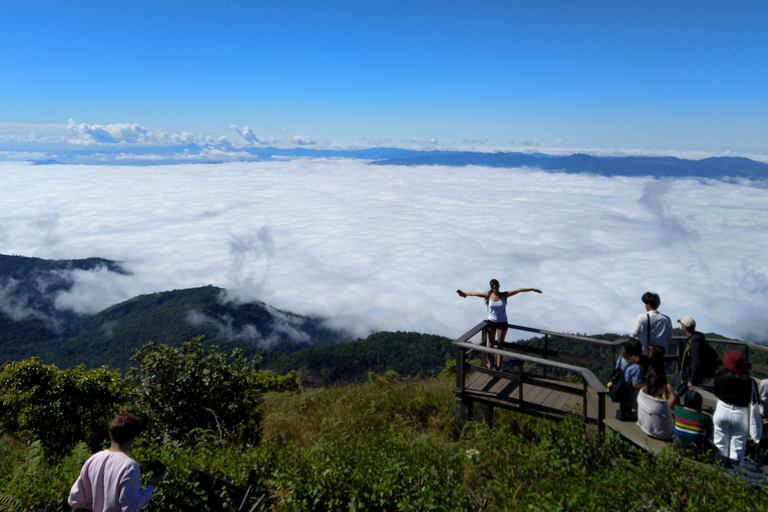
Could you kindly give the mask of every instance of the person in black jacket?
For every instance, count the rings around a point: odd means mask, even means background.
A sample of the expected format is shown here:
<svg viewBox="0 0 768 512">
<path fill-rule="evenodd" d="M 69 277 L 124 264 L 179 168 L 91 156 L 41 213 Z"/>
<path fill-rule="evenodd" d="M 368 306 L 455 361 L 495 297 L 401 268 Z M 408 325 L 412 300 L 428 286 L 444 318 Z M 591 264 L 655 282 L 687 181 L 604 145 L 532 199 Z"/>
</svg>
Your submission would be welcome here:
<svg viewBox="0 0 768 512">
<path fill-rule="evenodd" d="M 669 390 L 678 398 L 686 392 L 690 387 L 699 385 L 708 378 L 713 377 L 718 360 L 716 352 L 708 343 L 704 335 L 696 330 L 696 323 L 693 318 L 686 316 L 679 320 L 683 333 L 687 337 L 680 361 L 679 373 Z"/>
</svg>

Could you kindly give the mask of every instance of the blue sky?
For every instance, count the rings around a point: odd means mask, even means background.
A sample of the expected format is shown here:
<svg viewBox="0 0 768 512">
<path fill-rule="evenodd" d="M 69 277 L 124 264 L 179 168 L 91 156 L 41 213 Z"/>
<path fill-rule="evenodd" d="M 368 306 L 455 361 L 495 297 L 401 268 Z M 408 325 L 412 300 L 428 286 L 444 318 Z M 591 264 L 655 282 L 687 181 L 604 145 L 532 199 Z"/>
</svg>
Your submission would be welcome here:
<svg viewBox="0 0 768 512">
<path fill-rule="evenodd" d="M 445 147 L 470 143 L 513 147 L 534 142 L 546 147 L 591 148 L 632 148 L 653 151 L 693 151 L 765 154 L 768 146 L 768 3 L 764 1 L 584 2 L 327 1 L 235 2 L 3 1 L 0 5 L 0 130 L 6 150 L 30 133 L 64 133 L 69 119 L 92 126 L 134 124 L 151 133 L 195 133 L 245 142 L 230 126 L 249 127 L 259 139 L 337 142 L 365 140 L 391 146 L 403 141 L 436 141 Z"/>
</svg>

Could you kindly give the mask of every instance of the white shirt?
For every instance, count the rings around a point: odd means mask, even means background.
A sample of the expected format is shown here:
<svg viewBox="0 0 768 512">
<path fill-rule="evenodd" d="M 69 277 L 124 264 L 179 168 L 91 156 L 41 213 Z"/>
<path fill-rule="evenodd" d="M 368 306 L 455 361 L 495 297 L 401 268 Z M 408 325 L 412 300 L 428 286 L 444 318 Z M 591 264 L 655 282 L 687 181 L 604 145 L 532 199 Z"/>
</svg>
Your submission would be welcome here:
<svg viewBox="0 0 768 512">
<path fill-rule="evenodd" d="M 666 351 L 668 350 L 668 342 L 672 336 L 673 330 L 671 321 L 669 317 L 660 313 L 656 309 L 643 314 L 639 315 L 636 321 L 633 329 L 631 335 L 639 340 L 643 347 L 643 353 L 646 349 L 648 344 L 648 336 L 647 332 L 648 324 L 648 315 L 650 315 L 650 333 L 651 345 L 659 346 Z"/>
<path fill-rule="evenodd" d="M 138 512 L 147 506 L 154 490 L 154 486 L 148 485 L 145 489 L 141 489 L 140 473 L 138 464 L 124 453 L 117 451 L 104 450 L 91 456 L 84 465 L 78 478 L 72 487 L 68 501 L 69 505 L 73 508 L 85 508 L 97 512 Z"/>
<path fill-rule="evenodd" d="M 667 400 L 654 397 L 647 394 L 642 389 L 637 398 L 637 415 L 638 419 L 637 424 L 647 435 L 664 440 L 670 440 L 674 433 L 675 419 Z"/>
</svg>

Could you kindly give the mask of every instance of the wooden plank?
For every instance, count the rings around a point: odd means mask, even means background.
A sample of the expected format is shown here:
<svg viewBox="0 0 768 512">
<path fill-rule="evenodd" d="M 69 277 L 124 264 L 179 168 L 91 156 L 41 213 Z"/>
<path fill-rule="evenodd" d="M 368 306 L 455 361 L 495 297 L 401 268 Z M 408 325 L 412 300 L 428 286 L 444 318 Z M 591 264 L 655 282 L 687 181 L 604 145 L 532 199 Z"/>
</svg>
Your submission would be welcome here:
<svg viewBox="0 0 768 512">
<path fill-rule="evenodd" d="M 566 395 L 566 400 L 563 405 L 562 410 L 564 413 L 581 414 L 583 406 L 583 402 L 581 397 L 574 395 Z"/>
<path fill-rule="evenodd" d="M 559 393 L 557 396 L 556 400 L 552 403 L 552 408 L 560 410 L 563 410 L 565 404 L 566 404 L 570 397 L 570 395 L 565 393 Z"/>
<path fill-rule="evenodd" d="M 583 393 L 583 383 L 571 383 L 554 379 L 550 379 L 538 376 L 524 375 L 524 383 L 540 387 L 544 387 L 555 390 L 580 395 Z"/>
<path fill-rule="evenodd" d="M 546 394 L 543 394 L 537 398 L 537 403 L 543 407 L 547 408 L 551 408 L 551 403 L 555 400 L 557 396 L 561 394 L 560 392 L 552 390 L 547 390 Z"/>
<path fill-rule="evenodd" d="M 497 379 L 493 385 L 493 386 L 488 389 L 489 392 L 497 394 L 501 393 L 510 383 L 510 379 Z"/>
<path fill-rule="evenodd" d="M 465 387 L 466 389 L 477 390 L 485 390 L 489 382 L 493 381 L 493 377 L 485 374 L 479 373 L 473 373 L 467 380 Z"/>
<path fill-rule="evenodd" d="M 524 386 L 523 400 L 526 402 L 533 402 L 532 397 L 538 394 L 541 388 L 530 384 Z"/>
</svg>

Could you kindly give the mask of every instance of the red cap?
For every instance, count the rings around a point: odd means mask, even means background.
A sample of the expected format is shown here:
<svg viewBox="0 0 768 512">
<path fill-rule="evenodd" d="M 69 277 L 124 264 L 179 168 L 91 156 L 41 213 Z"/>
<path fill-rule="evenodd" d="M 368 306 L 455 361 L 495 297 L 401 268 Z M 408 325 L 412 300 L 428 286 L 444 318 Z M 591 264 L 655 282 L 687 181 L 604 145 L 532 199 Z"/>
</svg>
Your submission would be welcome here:
<svg viewBox="0 0 768 512">
<path fill-rule="evenodd" d="M 731 351 L 724 356 L 722 360 L 724 366 L 728 369 L 735 372 L 742 373 L 747 373 L 747 365 L 742 354 L 737 351 Z"/>
</svg>

